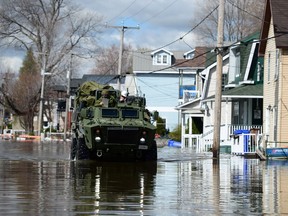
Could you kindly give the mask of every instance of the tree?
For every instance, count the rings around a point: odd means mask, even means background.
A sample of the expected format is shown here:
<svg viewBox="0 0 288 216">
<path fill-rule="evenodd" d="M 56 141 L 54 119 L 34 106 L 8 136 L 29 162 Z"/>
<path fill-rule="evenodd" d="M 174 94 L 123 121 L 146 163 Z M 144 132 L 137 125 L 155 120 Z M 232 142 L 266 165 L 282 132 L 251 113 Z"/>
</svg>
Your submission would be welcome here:
<svg viewBox="0 0 288 216">
<path fill-rule="evenodd" d="M 156 133 L 162 136 L 166 135 L 167 133 L 166 127 L 164 126 L 166 126 L 166 122 L 165 119 L 164 119 L 159 116 L 157 120 L 157 124 Z"/>
<path fill-rule="evenodd" d="M 239 40 L 248 35 L 257 31 L 260 31 L 262 20 L 265 3 L 265 0 L 261 0 L 257 1 L 253 0 L 227 0 L 225 5 L 224 28 L 224 41 L 230 42 L 234 42 Z M 195 29 L 195 32 L 198 36 L 199 40 L 204 44 L 214 44 L 217 39 L 218 13 L 215 11 L 202 23 Z M 211 12 L 218 6 L 218 1 L 212 0 L 205 0 L 199 4 L 194 17 L 192 24 L 194 26 L 204 17 Z"/>
<path fill-rule="evenodd" d="M 52 73 L 60 73 L 64 71 L 59 69 L 64 60 L 69 60 L 71 52 L 76 53 L 81 52 L 81 53 L 94 51 L 95 47 L 91 45 L 95 43 L 95 35 L 100 32 L 100 17 L 94 14 L 88 14 L 84 15 L 78 7 L 68 4 L 68 0 L 9 0 L 1 0 L 0 11 L 0 38 L 5 45 L 23 48 L 27 50 L 32 47 L 37 58 L 37 62 L 41 68 L 43 68 Z"/>
<path fill-rule="evenodd" d="M 181 127 L 182 129 L 181 125 L 177 125 L 177 127 L 172 130 L 169 134 L 169 138 L 173 140 L 178 141 L 180 142 L 181 140 L 181 129 L 182 131 Z"/>
<path fill-rule="evenodd" d="M 23 65 L 20 70 L 18 78 L 14 78 L 6 79 L 2 91 L 3 97 L 5 98 L 5 102 L 3 103 L 15 116 L 19 116 L 20 123 L 27 133 L 33 133 L 34 129 L 33 123 L 35 114 L 38 110 L 38 95 L 40 84 L 41 78 L 39 72 L 39 68 L 36 62 L 31 49 L 29 49 L 23 61 Z"/>
<path fill-rule="evenodd" d="M 91 71 L 95 74 L 106 75 L 117 75 L 118 73 L 118 69 L 119 49 L 120 48 L 115 45 L 110 46 L 112 47 L 107 48 L 103 48 L 101 49 L 99 54 L 96 58 L 95 64 L 95 68 Z M 131 73 L 132 71 L 132 49 L 131 45 L 129 45 L 124 47 L 123 51 L 122 60 L 122 72 L 125 73 Z"/>
<path fill-rule="evenodd" d="M 93 53 L 96 49 L 96 35 L 101 31 L 101 18 L 97 15 L 85 12 L 85 15 L 78 6 L 73 5 L 67 0 L 0 0 L 0 40 L 3 46 L 15 47 L 26 50 L 32 49 L 36 57 L 37 65 L 45 71 L 53 75 L 45 77 L 45 90 L 44 99 L 49 91 L 51 83 L 60 82 L 65 77 L 71 54 L 78 54 Z M 38 87 L 37 91 L 38 93 L 37 97 L 32 97 L 38 104 L 40 100 L 40 85 L 30 86 L 17 84 L 17 87 L 27 87 L 31 88 Z M 9 103 L 20 114 L 22 108 L 18 106 L 17 100 L 10 100 Z M 26 78 L 18 78 L 24 82 L 30 80 L 36 81 L 37 77 L 30 77 L 25 75 Z M 21 90 L 16 88 L 7 91 L 16 96 L 16 92 Z M 33 93 L 35 89 L 30 89 Z M 40 75 L 40 69 L 37 74 Z"/>
</svg>

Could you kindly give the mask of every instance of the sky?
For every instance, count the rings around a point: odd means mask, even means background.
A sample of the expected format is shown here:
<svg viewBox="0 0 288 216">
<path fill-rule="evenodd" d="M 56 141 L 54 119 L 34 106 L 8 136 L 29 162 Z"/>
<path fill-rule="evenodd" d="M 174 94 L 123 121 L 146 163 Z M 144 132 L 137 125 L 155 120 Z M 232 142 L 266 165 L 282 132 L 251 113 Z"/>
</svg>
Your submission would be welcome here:
<svg viewBox="0 0 288 216">
<path fill-rule="evenodd" d="M 110 45 L 111 44 L 120 45 L 120 29 L 113 28 L 113 26 L 139 27 L 139 29 L 126 29 L 124 36 L 124 44 L 130 44 L 135 48 L 149 48 L 156 49 L 165 46 L 178 39 L 188 32 L 192 27 L 191 21 L 193 17 L 193 12 L 196 0 L 113 0 L 80 0 L 82 1 L 74 0 L 83 7 L 84 10 L 89 10 L 103 17 L 103 23 L 108 24 L 101 36 L 101 43 Z M 190 50 L 195 44 L 193 37 L 193 33 L 189 33 L 183 39 L 184 41 L 176 42 L 165 48 L 174 50 L 178 49 Z"/>
<path fill-rule="evenodd" d="M 100 35 L 99 45 L 102 47 L 108 47 L 113 44 L 119 47 L 120 43 L 121 32 L 120 30 L 122 25 L 128 27 L 124 35 L 124 43 L 129 44 L 134 48 L 144 48 L 153 49 L 164 48 L 171 51 L 176 50 L 182 50 L 187 51 L 193 49 L 196 44 L 196 41 L 193 32 L 187 34 L 193 27 L 191 23 L 192 18 L 197 5 L 197 0 L 111 0 L 73 0 L 79 7 L 85 11 L 94 13 L 103 18 L 103 24 L 107 26 Z M 23 53 L 8 49 L 0 52 L 0 64 L 17 71 L 21 67 L 22 63 L 21 54 L 23 58 Z M 182 36 L 183 40 L 179 40 Z"/>
</svg>

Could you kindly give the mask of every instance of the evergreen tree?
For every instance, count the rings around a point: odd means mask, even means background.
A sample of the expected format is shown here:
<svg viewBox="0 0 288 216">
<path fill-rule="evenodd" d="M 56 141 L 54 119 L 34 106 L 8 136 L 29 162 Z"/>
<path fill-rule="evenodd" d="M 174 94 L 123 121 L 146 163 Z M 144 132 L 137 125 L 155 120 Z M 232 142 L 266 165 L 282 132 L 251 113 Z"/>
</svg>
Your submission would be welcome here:
<svg viewBox="0 0 288 216">
<path fill-rule="evenodd" d="M 14 79 L 9 81 L 9 88 L 7 88 L 7 92 L 3 92 L 3 95 L 6 101 L 6 104 L 11 111 L 15 117 L 19 117 L 20 124 L 25 130 L 29 134 L 33 133 L 34 129 L 34 115 L 38 112 L 39 96 L 39 91 L 41 84 L 41 77 L 39 68 L 34 58 L 32 50 L 29 48 L 24 59 L 22 67 L 20 69 L 18 77 Z"/>
</svg>

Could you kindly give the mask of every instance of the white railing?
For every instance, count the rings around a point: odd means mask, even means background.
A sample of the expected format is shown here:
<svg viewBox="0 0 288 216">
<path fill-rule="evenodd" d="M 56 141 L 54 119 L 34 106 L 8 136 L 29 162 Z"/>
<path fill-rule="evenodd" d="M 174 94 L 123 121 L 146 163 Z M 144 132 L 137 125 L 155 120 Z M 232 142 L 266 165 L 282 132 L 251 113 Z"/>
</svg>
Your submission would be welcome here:
<svg viewBox="0 0 288 216">
<path fill-rule="evenodd" d="M 183 98 L 178 100 L 180 101 L 178 102 L 182 103 L 185 103 L 196 99 L 200 96 L 200 92 L 196 90 L 183 90 Z"/>
<path fill-rule="evenodd" d="M 240 134 L 234 135 L 233 140 L 233 142 L 231 146 L 231 153 L 234 154 L 239 155 L 243 155 L 251 153 L 256 154 L 256 150 L 261 146 L 261 140 L 262 136 L 261 134 L 249 133 L 244 133 Z"/>
<path fill-rule="evenodd" d="M 232 145 L 236 142 L 235 139 L 234 132 L 238 130 L 247 130 L 247 134 L 246 134 L 249 138 L 247 142 L 249 141 L 248 146 L 244 146 L 244 141 L 242 141 L 241 148 L 239 144 L 239 146 L 234 146 L 234 151 L 238 152 L 242 152 L 243 154 L 246 152 L 254 152 L 254 145 L 256 145 L 256 150 L 258 147 L 259 139 L 261 138 L 262 130 L 262 126 L 260 125 L 221 125 L 220 136 L 220 146 L 223 145 L 231 145 L 231 153 L 232 151 Z M 184 138 L 185 142 L 182 145 L 182 147 L 195 147 L 196 151 L 199 152 L 203 152 L 211 150 L 213 143 L 213 134 L 214 130 L 213 126 L 209 126 L 211 127 L 206 127 L 206 132 L 202 134 L 184 134 Z M 250 145 L 249 144 L 253 142 L 256 142 L 256 144 Z M 239 147 L 240 149 L 237 148 Z"/>
</svg>

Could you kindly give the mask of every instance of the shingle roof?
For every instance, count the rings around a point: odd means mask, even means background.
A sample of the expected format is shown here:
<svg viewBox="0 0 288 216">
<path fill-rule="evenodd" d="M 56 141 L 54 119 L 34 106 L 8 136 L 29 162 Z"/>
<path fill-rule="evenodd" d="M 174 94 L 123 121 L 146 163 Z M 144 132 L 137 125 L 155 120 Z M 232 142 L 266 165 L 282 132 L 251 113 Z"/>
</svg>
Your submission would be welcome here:
<svg viewBox="0 0 288 216">
<path fill-rule="evenodd" d="M 278 48 L 288 48 L 288 24 L 287 20 L 288 2 L 287 0 L 267 0 L 266 5 L 263 24 L 262 25 L 261 39 L 262 39 L 260 46 L 259 52 L 260 54 L 264 54 L 268 36 L 268 33 L 271 21 L 271 16 L 272 16 L 274 27 L 276 46 Z"/>
<path fill-rule="evenodd" d="M 226 97 L 248 98 L 259 98 L 263 97 L 263 84 L 257 84 L 255 85 L 248 85 L 242 86 L 228 90 L 222 92 L 222 97 Z"/>
<path fill-rule="evenodd" d="M 83 74 L 82 80 L 87 81 L 94 81 L 100 84 L 105 85 L 110 84 L 108 83 L 116 84 L 117 82 L 117 75 L 101 75 L 89 74 L 85 74 L 84 76 Z M 125 78 L 121 78 L 121 83 L 124 83 L 125 82 Z"/>
<path fill-rule="evenodd" d="M 286 0 L 274 0 L 270 2 L 272 10 L 273 19 L 274 25 L 274 30 L 276 35 L 281 37 L 276 37 L 276 46 L 279 47 L 283 48 L 284 47 L 288 47 L 288 28 L 287 19 L 288 1 Z"/>
<path fill-rule="evenodd" d="M 176 59 L 175 64 L 173 64 L 177 67 L 188 67 L 201 68 L 206 66 L 207 57 L 207 53 L 213 48 L 203 47 L 195 47 L 195 55 L 193 59 Z"/>
</svg>

